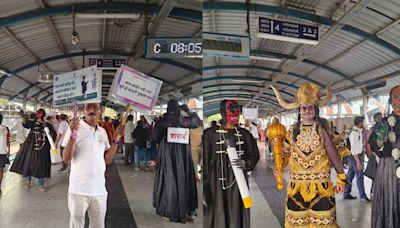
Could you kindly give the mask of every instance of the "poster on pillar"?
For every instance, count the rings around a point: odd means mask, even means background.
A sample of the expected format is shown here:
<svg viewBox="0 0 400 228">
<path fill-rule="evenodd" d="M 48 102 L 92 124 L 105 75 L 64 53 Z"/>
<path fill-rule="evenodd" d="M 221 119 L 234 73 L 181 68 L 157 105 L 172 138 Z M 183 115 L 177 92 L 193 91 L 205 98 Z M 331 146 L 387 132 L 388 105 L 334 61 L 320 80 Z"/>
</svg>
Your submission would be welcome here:
<svg viewBox="0 0 400 228">
<path fill-rule="evenodd" d="M 162 85 L 162 81 L 147 75 L 134 69 L 128 67 L 124 65 L 122 65 L 117 72 L 112 84 L 110 91 L 108 95 L 108 99 L 113 102 L 120 105 L 124 106 L 129 103 L 133 109 L 144 114 L 148 115 L 154 108 Z"/>
<path fill-rule="evenodd" d="M 53 84 L 53 102 L 54 106 L 63 106 L 70 105 L 74 103 L 80 104 L 89 103 L 94 103 L 101 102 L 102 78 L 101 74 L 95 66 L 90 67 L 86 68 L 75 71 L 62 74 L 55 76 Z"/>
</svg>

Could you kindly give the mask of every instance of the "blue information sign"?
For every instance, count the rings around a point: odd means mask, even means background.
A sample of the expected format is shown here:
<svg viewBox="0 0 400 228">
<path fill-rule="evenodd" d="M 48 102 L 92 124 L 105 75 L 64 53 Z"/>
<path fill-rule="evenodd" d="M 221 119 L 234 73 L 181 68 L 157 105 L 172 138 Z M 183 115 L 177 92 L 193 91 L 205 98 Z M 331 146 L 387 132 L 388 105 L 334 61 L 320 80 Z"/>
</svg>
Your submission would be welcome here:
<svg viewBox="0 0 400 228">
<path fill-rule="evenodd" d="M 319 40 L 319 29 L 317 26 L 313 26 L 301 24 L 275 20 L 267 18 L 259 17 L 258 20 L 258 30 L 257 36 L 262 38 L 273 39 L 291 42 L 295 42 L 316 45 Z"/>
</svg>

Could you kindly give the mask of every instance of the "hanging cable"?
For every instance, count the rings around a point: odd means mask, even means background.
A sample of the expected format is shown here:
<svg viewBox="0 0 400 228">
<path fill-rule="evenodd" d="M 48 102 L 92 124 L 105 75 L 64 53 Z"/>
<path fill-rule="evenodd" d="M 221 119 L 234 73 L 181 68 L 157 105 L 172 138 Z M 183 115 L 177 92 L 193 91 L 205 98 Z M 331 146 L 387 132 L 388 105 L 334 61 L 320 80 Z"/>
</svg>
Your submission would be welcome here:
<svg viewBox="0 0 400 228">
<path fill-rule="evenodd" d="M 149 36 L 148 25 L 148 4 L 149 0 L 146 0 L 145 9 L 145 21 L 144 19 L 145 26 L 145 37 L 148 37 Z"/>
</svg>

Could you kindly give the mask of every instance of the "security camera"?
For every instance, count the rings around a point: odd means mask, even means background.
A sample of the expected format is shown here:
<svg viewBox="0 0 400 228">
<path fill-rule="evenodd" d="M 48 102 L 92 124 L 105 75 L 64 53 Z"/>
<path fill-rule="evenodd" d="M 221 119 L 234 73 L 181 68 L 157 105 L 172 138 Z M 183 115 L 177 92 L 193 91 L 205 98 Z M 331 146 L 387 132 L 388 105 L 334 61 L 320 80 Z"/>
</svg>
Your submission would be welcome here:
<svg viewBox="0 0 400 228">
<path fill-rule="evenodd" d="M 72 44 L 76 45 L 77 44 L 80 42 L 79 35 L 79 33 L 75 31 L 73 31 L 72 34 Z"/>
</svg>

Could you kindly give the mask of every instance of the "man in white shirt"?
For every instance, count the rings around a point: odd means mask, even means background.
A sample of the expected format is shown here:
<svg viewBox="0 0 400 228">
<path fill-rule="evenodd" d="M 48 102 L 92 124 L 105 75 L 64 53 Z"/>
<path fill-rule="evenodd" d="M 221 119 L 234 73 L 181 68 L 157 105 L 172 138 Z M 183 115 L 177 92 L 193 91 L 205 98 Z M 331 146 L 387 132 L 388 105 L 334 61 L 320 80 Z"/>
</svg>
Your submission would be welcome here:
<svg viewBox="0 0 400 228">
<path fill-rule="evenodd" d="M 51 123 L 55 131 L 58 132 L 58 130 L 60 123 L 60 116 L 58 115 L 53 115 L 51 118 Z"/>
<path fill-rule="evenodd" d="M 348 156 L 348 161 L 349 169 L 347 175 L 347 185 L 344 194 L 344 199 L 353 199 L 357 198 L 351 195 L 352 183 L 355 175 L 357 180 L 357 185 L 361 200 L 366 202 L 370 202 L 366 195 L 364 187 L 363 162 L 363 152 L 364 148 L 363 133 L 362 133 L 364 126 L 364 117 L 360 116 L 356 116 L 354 120 L 354 126 L 349 136 L 350 148 L 352 156 Z"/>
<path fill-rule="evenodd" d="M 246 129 L 251 133 L 253 137 L 256 141 L 257 142 L 259 138 L 259 134 L 256 126 L 252 124 L 251 120 L 247 119 L 245 121 L 245 129 Z"/>
<path fill-rule="evenodd" d="M 10 163 L 8 157 L 10 153 L 10 134 L 9 130 L 6 126 L 2 125 L 3 116 L 0 113 L 0 198 L 2 194 L 1 185 L 3 176 L 3 172 L 5 165 Z"/>
<path fill-rule="evenodd" d="M 63 152 L 65 148 L 61 146 L 60 145 L 61 142 L 63 142 L 64 137 L 69 127 L 69 123 L 67 122 L 68 116 L 64 114 L 61 114 L 60 117 L 61 122 L 58 128 L 56 140 L 55 144 L 56 146 L 56 148 L 60 148 L 60 152 L 62 159 L 63 157 Z M 63 162 L 62 167 L 59 171 L 61 172 L 65 172 L 67 170 L 67 166 L 65 162 Z"/>
<path fill-rule="evenodd" d="M 134 132 L 135 126 L 133 122 L 133 115 L 130 114 L 127 118 L 127 121 L 124 130 L 124 136 L 125 150 L 125 154 L 124 158 L 125 160 L 125 164 L 127 165 L 134 162 L 134 140 L 132 136 L 133 132 Z M 132 162 L 129 162 L 129 158 L 130 160 Z"/>
<path fill-rule="evenodd" d="M 110 146 L 107 135 L 106 130 L 98 125 L 97 120 L 102 113 L 101 104 L 97 103 L 90 103 L 84 105 L 84 110 L 85 120 L 71 119 L 70 126 L 61 145 L 65 148 L 63 160 L 67 164 L 71 163 L 71 169 L 69 181 L 68 199 L 68 203 L 70 214 L 70 228 L 83 228 L 85 221 L 85 214 L 88 210 L 89 220 L 89 227 L 104 228 L 105 218 L 107 207 L 107 191 L 105 187 L 105 173 L 106 165 L 111 163 L 115 154 L 118 143 L 124 132 L 124 124 L 122 124 L 116 129 L 114 139 Z"/>
</svg>

